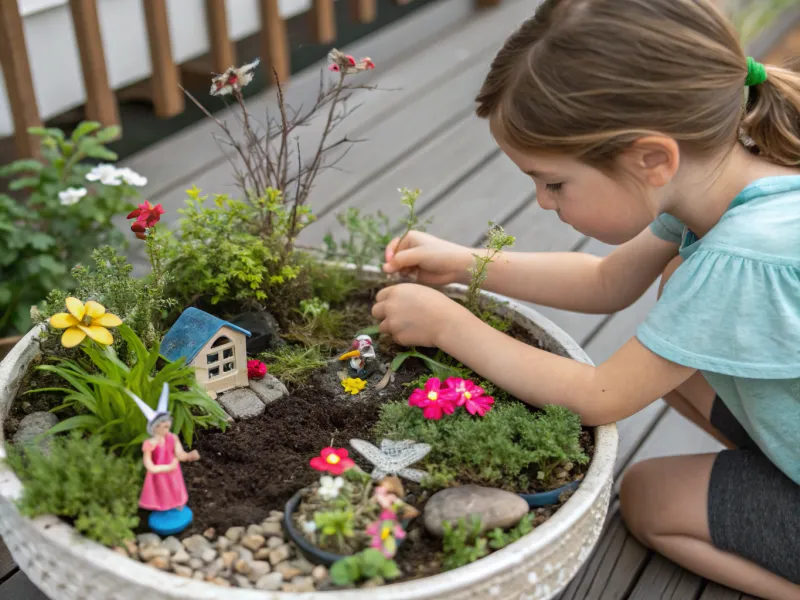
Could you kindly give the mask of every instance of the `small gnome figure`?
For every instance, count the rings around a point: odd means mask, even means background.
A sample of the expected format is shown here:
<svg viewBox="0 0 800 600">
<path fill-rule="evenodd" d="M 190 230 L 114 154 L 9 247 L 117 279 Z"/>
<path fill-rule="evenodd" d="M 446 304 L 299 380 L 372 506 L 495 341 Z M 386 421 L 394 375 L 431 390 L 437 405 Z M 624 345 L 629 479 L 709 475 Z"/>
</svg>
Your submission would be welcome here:
<svg viewBox="0 0 800 600">
<path fill-rule="evenodd" d="M 364 379 L 373 373 L 375 366 L 376 352 L 370 335 L 359 335 L 354 340 L 349 351 L 339 356 L 339 361 L 350 359 L 349 364 L 349 376 Z"/>
<path fill-rule="evenodd" d="M 193 512 L 186 506 L 188 495 L 179 462 L 200 460 L 198 451 L 185 452 L 178 437 L 170 432 L 172 417 L 168 410 L 169 385 L 165 382 L 155 411 L 147 404 L 128 390 L 124 390 L 135 402 L 147 420 L 147 433 L 152 437 L 143 442 L 143 463 L 147 471 L 139 502 L 140 508 L 152 511 L 148 520 L 148 525 L 152 531 L 162 536 L 175 535 L 188 527 L 193 519 Z"/>
</svg>

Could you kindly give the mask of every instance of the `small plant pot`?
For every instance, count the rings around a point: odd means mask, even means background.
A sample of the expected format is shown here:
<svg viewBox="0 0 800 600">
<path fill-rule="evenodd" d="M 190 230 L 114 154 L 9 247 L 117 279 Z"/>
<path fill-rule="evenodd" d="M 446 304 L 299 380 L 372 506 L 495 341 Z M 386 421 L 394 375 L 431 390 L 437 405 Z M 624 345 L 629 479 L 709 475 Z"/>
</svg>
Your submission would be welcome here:
<svg viewBox="0 0 800 600">
<path fill-rule="evenodd" d="M 306 559 L 313 563 L 322 565 L 329 567 L 337 561 L 346 557 L 346 555 L 341 555 L 318 548 L 311 543 L 295 525 L 292 517 L 304 495 L 308 492 L 309 488 L 302 488 L 286 503 L 284 512 L 283 523 L 283 527 L 289 539 L 295 544 Z M 401 523 L 403 528 L 407 531 L 412 519 L 404 519 Z M 404 539 L 398 539 L 397 543 L 398 549 L 402 544 Z"/>
<path fill-rule="evenodd" d="M 576 480 L 558 488 L 545 492 L 526 494 L 520 494 L 518 495 L 528 502 L 529 507 L 535 508 L 557 503 L 561 494 L 567 491 L 571 491 L 577 489 L 580 484 L 580 480 Z"/>
</svg>

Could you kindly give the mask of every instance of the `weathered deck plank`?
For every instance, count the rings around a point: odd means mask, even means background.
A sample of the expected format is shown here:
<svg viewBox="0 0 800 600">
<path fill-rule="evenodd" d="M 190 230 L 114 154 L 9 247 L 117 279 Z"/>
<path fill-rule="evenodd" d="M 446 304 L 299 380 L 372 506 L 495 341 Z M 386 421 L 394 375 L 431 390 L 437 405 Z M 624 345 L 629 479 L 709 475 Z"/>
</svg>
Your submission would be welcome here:
<svg viewBox="0 0 800 600">
<path fill-rule="evenodd" d="M 8 549 L 2 539 L 0 537 L 0 581 L 2 581 L 9 577 L 16 568 L 15 563 Z"/>
<path fill-rule="evenodd" d="M 651 600 L 655 599 L 668 600 L 684 600 L 697 597 L 703 586 L 703 579 L 687 571 L 660 555 L 654 554 L 641 574 L 629 597 L 629 600 Z"/>
<path fill-rule="evenodd" d="M 752 597 L 713 582 L 708 582 L 698 600 L 757 600 Z"/>
<path fill-rule="evenodd" d="M 36 587 L 22 571 L 18 571 L 6 581 L 2 583 L 2 587 L 0 587 L 0 598 L 11 600 L 48 600 L 47 596 Z"/>
</svg>

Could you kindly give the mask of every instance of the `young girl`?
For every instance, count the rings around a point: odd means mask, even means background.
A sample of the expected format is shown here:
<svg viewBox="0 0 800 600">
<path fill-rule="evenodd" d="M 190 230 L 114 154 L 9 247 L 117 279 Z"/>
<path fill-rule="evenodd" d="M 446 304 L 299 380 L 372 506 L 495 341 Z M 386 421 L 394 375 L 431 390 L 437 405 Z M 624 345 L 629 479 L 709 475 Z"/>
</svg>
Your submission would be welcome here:
<svg viewBox="0 0 800 600">
<path fill-rule="evenodd" d="M 477 111 L 506 155 L 535 182 L 538 202 L 580 232 L 619 247 L 605 259 L 578 253 L 502 254 L 492 263 L 484 288 L 533 303 L 588 313 L 612 313 L 632 304 L 663 272 L 661 298 L 633 338 L 603 364 L 593 367 L 530 347 L 491 328 L 440 292 L 420 284 L 400 284 L 382 290 L 372 311 L 383 331 L 403 345 L 436 346 L 532 406 L 560 403 L 578 413 L 589 426 L 618 422 L 661 398 L 731 448 L 716 454 L 668 457 L 641 462 L 627 471 L 621 490 L 622 513 L 633 534 L 643 543 L 703 577 L 766 599 L 800 599 L 800 78 L 800 73 L 760 64 L 744 55 L 735 32 L 710 0 L 548 0 L 509 38 L 496 56 L 477 99 Z M 466 283 L 475 251 L 416 231 L 387 247 L 385 273 L 410 273 L 421 284 Z"/>
</svg>

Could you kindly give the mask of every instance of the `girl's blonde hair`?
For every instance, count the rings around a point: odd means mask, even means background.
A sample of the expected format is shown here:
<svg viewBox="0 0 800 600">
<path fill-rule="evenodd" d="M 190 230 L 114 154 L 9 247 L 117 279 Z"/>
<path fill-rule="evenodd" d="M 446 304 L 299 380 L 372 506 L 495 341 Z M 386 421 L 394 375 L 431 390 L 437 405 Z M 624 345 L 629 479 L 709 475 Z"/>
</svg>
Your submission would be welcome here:
<svg viewBox="0 0 800 600">
<path fill-rule="evenodd" d="M 747 89 L 748 63 L 733 27 L 710 0 L 545 0 L 533 17 L 524 22 L 498 52 L 477 98 L 477 116 L 493 119 L 509 144 L 523 151 L 546 151 L 574 156 L 598 167 L 610 167 L 615 157 L 638 138 L 655 133 L 675 138 L 683 149 L 708 154 L 730 148 L 740 137 L 749 137 L 757 152 L 782 165 L 800 166 L 800 73 L 774 66 L 766 66 L 767 80 Z"/>
</svg>

